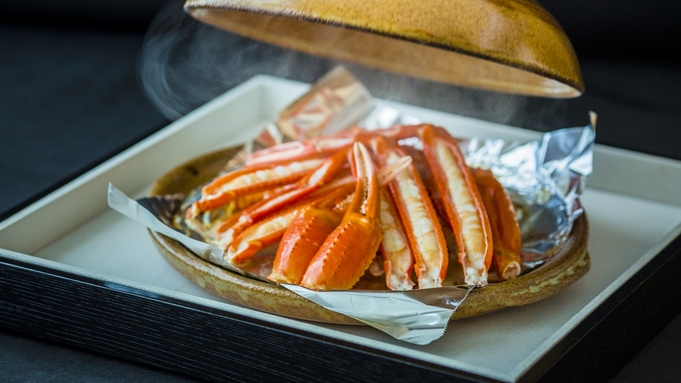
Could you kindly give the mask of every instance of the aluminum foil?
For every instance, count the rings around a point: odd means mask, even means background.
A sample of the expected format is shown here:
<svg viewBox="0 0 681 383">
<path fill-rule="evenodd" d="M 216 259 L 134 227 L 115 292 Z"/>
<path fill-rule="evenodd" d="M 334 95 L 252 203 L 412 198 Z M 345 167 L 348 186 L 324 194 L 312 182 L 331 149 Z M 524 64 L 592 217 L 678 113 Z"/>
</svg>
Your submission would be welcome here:
<svg viewBox="0 0 681 383">
<path fill-rule="evenodd" d="M 471 140 L 461 144 L 469 166 L 490 169 L 499 181 L 509 192 L 519 216 L 523 241 L 521 257 L 525 268 L 536 267 L 552 255 L 566 240 L 570 232 L 574 221 L 583 211 L 579 198 L 584 189 L 587 178 L 592 173 L 595 115 L 592 115 L 592 124 L 585 127 L 568 128 L 545 133 L 540 141 L 522 143 L 499 140 Z"/>
<path fill-rule="evenodd" d="M 173 228 L 172 220 L 179 207 L 184 201 L 184 196 L 175 195 L 151 197 L 133 200 L 109 183 L 107 200 L 110 207 L 129 218 L 143 225 L 149 229 L 167 236 L 181 243 L 194 254 L 209 262 L 239 274 L 272 283 L 266 279 L 257 275 L 248 273 L 232 265 L 223 259 L 223 250 L 217 246 L 189 237 Z"/>
</svg>

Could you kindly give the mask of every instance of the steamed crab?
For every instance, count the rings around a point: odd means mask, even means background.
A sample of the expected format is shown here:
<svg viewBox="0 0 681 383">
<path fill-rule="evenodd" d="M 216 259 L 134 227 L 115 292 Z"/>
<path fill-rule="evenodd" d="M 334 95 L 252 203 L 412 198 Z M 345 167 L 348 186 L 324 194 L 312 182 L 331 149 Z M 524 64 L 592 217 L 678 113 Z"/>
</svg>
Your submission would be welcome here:
<svg viewBox="0 0 681 383">
<path fill-rule="evenodd" d="M 469 285 L 484 285 L 488 283 L 488 270 L 492 264 L 503 279 L 513 278 L 520 273 L 520 231 L 510 199 L 503 188 L 489 171 L 468 167 L 455 139 L 442 128 L 424 124 L 369 131 L 353 128 L 335 135 L 281 144 L 250 154 L 242 168 L 221 175 L 202 188 L 200 197 L 187 211 L 187 221 L 231 203 L 235 212 L 214 227 L 214 242 L 225 250 L 224 258 L 236 266 L 244 264 L 266 246 L 279 242 L 272 271 L 267 278 L 280 283 L 291 283 L 317 290 L 350 289 L 356 284 L 380 251 L 384 260 L 386 285 L 395 291 L 442 286 L 448 267 L 450 253 L 454 252 L 463 268 L 465 283 Z M 455 249 L 449 248 L 445 236 L 447 229 L 454 235 Z M 418 146 L 402 145 L 408 139 L 417 139 Z"/>
</svg>

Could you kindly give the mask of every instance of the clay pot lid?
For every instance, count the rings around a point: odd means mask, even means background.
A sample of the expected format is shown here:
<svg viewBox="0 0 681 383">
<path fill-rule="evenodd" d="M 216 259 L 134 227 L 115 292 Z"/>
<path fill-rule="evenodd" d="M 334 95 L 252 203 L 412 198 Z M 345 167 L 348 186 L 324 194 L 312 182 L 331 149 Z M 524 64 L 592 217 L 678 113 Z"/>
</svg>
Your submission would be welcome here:
<svg viewBox="0 0 681 383">
<path fill-rule="evenodd" d="M 585 91 L 578 61 L 569 39 L 553 17 L 534 0 L 391 0 L 377 1 L 355 0 L 187 0 L 185 10 L 197 19 L 226 30 L 269 43 L 311 54 L 354 63 L 433 81 L 489 90 L 536 96 L 560 98 L 577 97 Z"/>
</svg>

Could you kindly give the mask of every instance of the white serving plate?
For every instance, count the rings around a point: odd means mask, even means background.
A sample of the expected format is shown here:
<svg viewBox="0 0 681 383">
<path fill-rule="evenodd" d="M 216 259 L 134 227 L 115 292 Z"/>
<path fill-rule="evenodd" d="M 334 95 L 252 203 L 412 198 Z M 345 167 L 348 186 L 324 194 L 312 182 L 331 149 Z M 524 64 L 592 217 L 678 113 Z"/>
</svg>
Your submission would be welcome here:
<svg viewBox="0 0 681 383">
<path fill-rule="evenodd" d="M 430 363 L 485 379 L 516 382 L 587 316 L 681 232 L 681 194 L 674 193 L 674 185 L 681 185 L 681 166 L 680 162 L 597 145 L 594 152 L 594 171 L 582 200 L 590 222 L 590 240 L 591 270 L 587 275 L 561 293 L 537 303 L 450 323 L 444 337 L 426 346 L 417 346 L 398 341 L 370 327 L 319 324 L 288 319 L 237 306 L 212 295 L 191 283 L 168 265 L 154 247 L 146 229 L 107 207 L 108 182 L 134 198 L 144 196 L 155 179 L 178 164 L 208 151 L 241 143 L 256 136 L 261 128 L 285 106 L 304 92 L 308 85 L 267 76 L 257 76 L 172 124 L 18 213 L 0 223 L 0 259 L 18 260 L 53 270 L 64 271 L 245 316 L 259 322 L 276 323 L 297 332 L 321 335 L 381 352 Z M 396 103 L 384 102 L 420 119 L 450 129 L 455 136 L 528 140 L 539 138 L 539 133 Z"/>
</svg>

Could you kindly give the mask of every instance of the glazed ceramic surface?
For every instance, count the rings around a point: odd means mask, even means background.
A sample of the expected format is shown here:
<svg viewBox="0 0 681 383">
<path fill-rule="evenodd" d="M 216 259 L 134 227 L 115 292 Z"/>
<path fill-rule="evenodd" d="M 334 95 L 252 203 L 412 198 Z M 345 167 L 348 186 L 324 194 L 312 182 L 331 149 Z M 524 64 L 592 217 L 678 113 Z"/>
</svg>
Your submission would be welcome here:
<svg viewBox="0 0 681 383">
<path fill-rule="evenodd" d="M 584 86 L 579 64 L 570 41 L 554 18 L 536 2 L 529 0 L 388 0 L 382 1 L 342 0 L 188 0 L 184 8 L 194 17 L 209 24 L 262 41 L 312 54 L 355 63 L 434 81 L 491 90 L 547 97 L 575 97 L 583 94 Z"/>
</svg>

